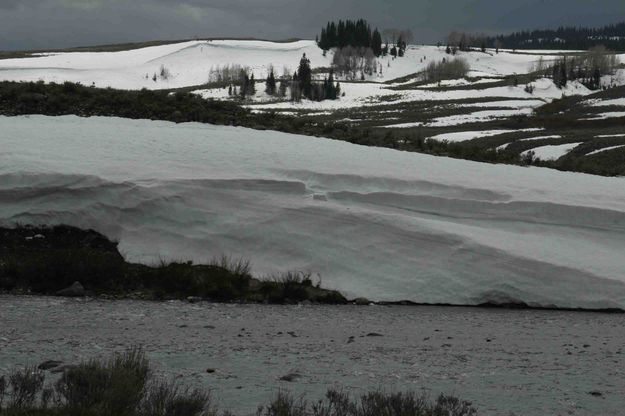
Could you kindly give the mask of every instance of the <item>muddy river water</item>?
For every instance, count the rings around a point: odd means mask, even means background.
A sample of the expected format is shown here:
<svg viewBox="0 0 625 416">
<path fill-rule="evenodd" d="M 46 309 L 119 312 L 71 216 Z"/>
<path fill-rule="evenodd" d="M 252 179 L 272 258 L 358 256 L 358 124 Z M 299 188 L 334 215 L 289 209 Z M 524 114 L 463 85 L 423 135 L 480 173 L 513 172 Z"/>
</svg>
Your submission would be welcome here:
<svg viewBox="0 0 625 416">
<path fill-rule="evenodd" d="M 243 414 L 250 413 L 282 389 L 314 399 L 321 396 L 329 386 L 337 386 L 357 393 L 372 389 L 425 391 L 433 396 L 445 392 L 472 401 L 483 415 L 625 415 L 625 315 L 547 311 L 525 311 L 435 307 L 226 305 L 206 303 L 73 300 L 55 298 L 0 296 L 0 375 L 15 366 L 55 359 L 71 364 L 87 358 L 105 356 L 133 345 L 143 345 L 159 374 L 168 378 L 176 377 L 185 384 L 210 387 L 220 408 Z M 301 375 L 289 383 L 279 379 L 290 372 Z"/>
</svg>

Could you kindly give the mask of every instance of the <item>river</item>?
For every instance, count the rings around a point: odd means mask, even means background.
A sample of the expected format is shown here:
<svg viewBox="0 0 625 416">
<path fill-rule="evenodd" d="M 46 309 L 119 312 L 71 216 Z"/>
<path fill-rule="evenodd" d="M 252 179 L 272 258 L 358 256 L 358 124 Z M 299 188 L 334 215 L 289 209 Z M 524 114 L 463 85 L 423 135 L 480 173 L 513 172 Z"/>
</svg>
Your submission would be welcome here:
<svg viewBox="0 0 625 416">
<path fill-rule="evenodd" d="M 282 388 L 314 400 L 330 386 L 342 387 L 356 393 L 371 389 L 424 391 L 433 396 L 445 391 L 471 401 L 484 415 L 585 415 L 589 414 L 616 415 L 625 413 L 625 315 L 596 313 L 466 308 L 396 306 L 282 306 L 168 302 L 113 301 L 33 297 L 0 296 L 0 375 L 17 365 L 35 364 L 52 359 L 75 363 L 83 359 L 105 356 L 133 345 L 143 345 L 159 374 L 188 384 L 211 388 L 219 407 L 243 414 L 252 412 Z M 296 372 L 302 376 L 291 382 L 279 381 L 281 376 Z M 592 396 L 589 392 L 600 392 L 602 396 Z"/>
</svg>

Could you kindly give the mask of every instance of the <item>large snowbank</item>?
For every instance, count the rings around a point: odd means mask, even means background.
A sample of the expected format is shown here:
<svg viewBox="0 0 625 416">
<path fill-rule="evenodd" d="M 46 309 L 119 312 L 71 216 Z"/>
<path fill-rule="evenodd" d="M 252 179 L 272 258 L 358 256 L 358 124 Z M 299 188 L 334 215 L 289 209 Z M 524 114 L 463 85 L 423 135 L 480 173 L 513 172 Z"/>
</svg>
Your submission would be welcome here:
<svg viewBox="0 0 625 416">
<path fill-rule="evenodd" d="M 625 307 L 625 180 L 534 168 L 485 164 L 354 145 L 340 141 L 239 128 L 119 119 L 35 116 L 0 119 L 0 223 L 67 223 L 83 227 L 93 227 L 120 241 L 120 247 L 130 260 L 189 259 L 200 261 L 222 253 L 249 258 L 258 274 L 287 269 L 305 269 L 321 275 L 324 286 L 340 289 L 350 296 L 364 296 L 378 300 L 408 299 L 419 302 L 471 303 L 515 299 L 539 305 L 567 307 Z"/>
</svg>

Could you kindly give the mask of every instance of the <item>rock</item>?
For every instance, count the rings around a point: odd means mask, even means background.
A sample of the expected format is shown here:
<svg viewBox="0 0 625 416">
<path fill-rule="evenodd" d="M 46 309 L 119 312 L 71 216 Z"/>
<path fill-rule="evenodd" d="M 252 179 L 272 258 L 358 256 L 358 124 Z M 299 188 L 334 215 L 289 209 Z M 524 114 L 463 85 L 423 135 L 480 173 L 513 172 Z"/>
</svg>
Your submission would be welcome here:
<svg viewBox="0 0 625 416">
<path fill-rule="evenodd" d="M 358 298 L 353 301 L 353 302 L 355 305 L 364 306 L 370 305 L 371 303 L 368 299 L 364 298 Z"/>
<path fill-rule="evenodd" d="M 190 303 L 197 303 L 202 301 L 203 299 L 200 297 L 194 296 L 190 296 L 185 299 Z"/>
<path fill-rule="evenodd" d="M 70 297 L 81 297 L 85 296 L 85 290 L 81 283 L 77 281 L 76 280 L 70 287 L 57 291 L 56 294 L 57 296 Z"/>
<path fill-rule="evenodd" d="M 49 360 L 45 361 L 38 365 L 37 369 L 45 371 L 53 369 L 63 364 L 63 361 Z"/>
<path fill-rule="evenodd" d="M 76 368 L 76 366 L 74 365 L 61 365 L 48 370 L 52 373 L 63 373 L 66 371 Z"/>
<path fill-rule="evenodd" d="M 292 382 L 301 377 L 301 375 L 297 373 L 289 373 L 289 374 L 282 376 L 279 380 L 281 381 Z"/>
<path fill-rule="evenodd" d="M 587 394 L 597 397 L 603 397 L 603 396 L 602 392 L 598 391 L 591 391 Z"/>
<path fill-rule="evenodd" d="M 207 373 L 211 374 L 216 372 L 217 371 L 213 368 L 208 368 L 207 370 L 206 368 L 206 373 Z"/>
<path fill-rule="evenodd" d="M 383 337 L 383 334 L 378 333 L 374 332 L 372 332 L 365 335 L 368 337 Z"/>
</svg>

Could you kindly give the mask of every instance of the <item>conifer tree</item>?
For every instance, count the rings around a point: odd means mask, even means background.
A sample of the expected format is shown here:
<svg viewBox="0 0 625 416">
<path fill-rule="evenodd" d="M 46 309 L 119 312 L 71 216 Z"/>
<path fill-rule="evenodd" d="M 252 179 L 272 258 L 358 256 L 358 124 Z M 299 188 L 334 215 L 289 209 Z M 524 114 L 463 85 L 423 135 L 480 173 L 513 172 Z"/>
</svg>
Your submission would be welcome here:
<svg viewBox="0 0 625 416">
<path fill-rule="evenodd" d="M 296 78 L 299 82 L 301 92 L 303 96 L 307 98 L 311 98 L 312 78 L 312 73 L 310 65 L 310 60 L 307 58 L 305 52 L 301 58 L 297 73 L 298 77 Z"/>
<path fill-rule="evenodd" d="M 255 80 L 253 72 L 252 74 L 249 81 L 249 95 L 255 95 L 256 91 L 255 86 Z"/>
<path fill-rule="evenodd" d="M 240 89 L 240 94 L 242 98 L 245 98 L 248 94 L 249 91 L 250 79 L 246 72 L 243 77 L 243 81 L 242 85 Z"/>
<path fill-rule="evenodd" d="M 265 90 L 267 94 L 273 96 L 276 92 L 276 81 L 273 66 L 270 66 L 270 69 L 269 74 L 266 81 L 266 88 Z"/>
<path fill-rule="evenodd" d="M 380 33 L 377 28 L 376 28 L 374 32 L 373 33 L 371 43 L 371 47 L 376 57 L 379 57 L 382 53 L 382 38 Z"/>
</svg>

